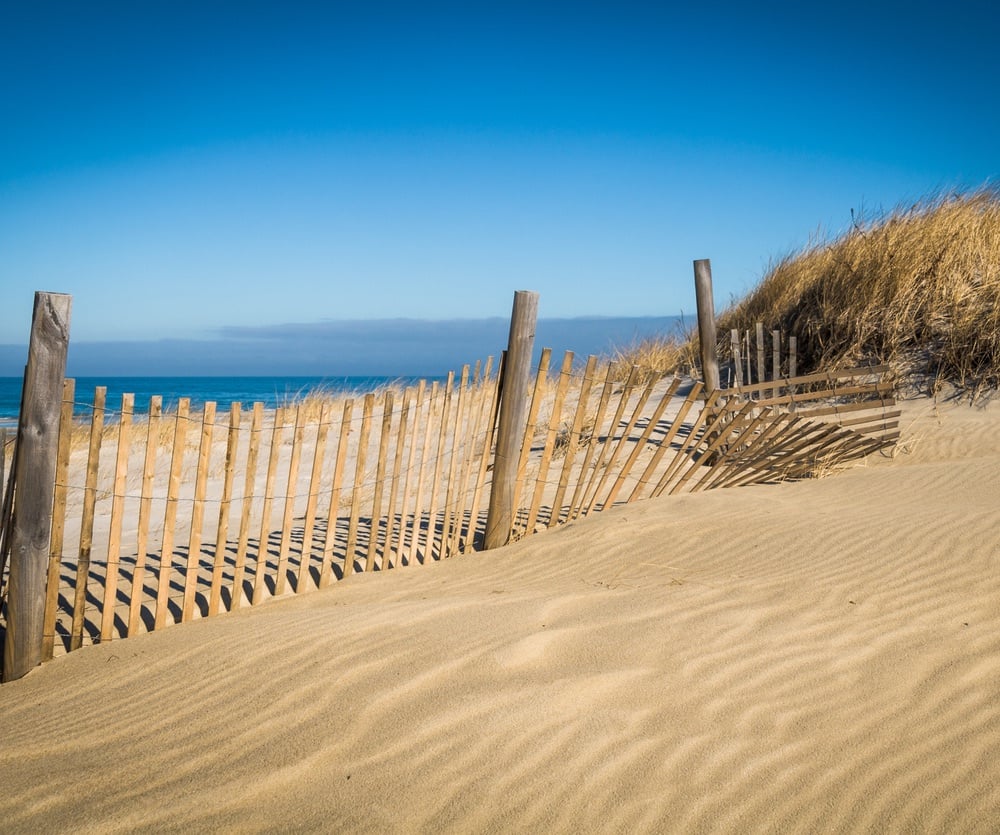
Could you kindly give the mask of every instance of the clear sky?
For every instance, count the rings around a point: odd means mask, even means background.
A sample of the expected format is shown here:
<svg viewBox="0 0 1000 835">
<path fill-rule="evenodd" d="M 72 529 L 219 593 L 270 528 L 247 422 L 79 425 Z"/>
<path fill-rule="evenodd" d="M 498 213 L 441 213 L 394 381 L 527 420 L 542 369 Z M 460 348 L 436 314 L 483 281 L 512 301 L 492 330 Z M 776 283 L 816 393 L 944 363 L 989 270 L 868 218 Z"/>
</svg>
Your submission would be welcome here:
<svg viewBox="0 0 1000 835">
<path fill-rule="evenodd" d="M 851 211 L 888 209 L 938 190 L 982 185 L 1000 175 L 1000 13 L 988 2 L 686 3 L 497 3 L 111 2 L 1 2 L 0 21 L 0 345 L 27 341 L 33 290 L 72 292 L 74 342 L 229 339 L 238 329 L 271 330 L 276 351 L 290 326 L 357 320 L 504 318 L 517 288 L 540 291 L 542 317 L 670 315 L 694 310 L 692 259 L 712 258 L 718 307 L 754 286 L 771 260 L 849 225 Z"/>
</svg>

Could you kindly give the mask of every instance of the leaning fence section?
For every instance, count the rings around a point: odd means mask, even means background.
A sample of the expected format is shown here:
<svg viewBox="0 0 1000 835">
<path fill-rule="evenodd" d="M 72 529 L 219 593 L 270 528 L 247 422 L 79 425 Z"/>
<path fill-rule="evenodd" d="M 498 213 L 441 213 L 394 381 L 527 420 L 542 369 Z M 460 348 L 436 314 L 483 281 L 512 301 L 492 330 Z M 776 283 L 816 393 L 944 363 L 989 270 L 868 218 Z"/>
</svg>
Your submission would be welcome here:
<svg viewBox="0 0 1000 835">
<path fill-rule="evenodd" d="M 63 396 L 44 627 L 43 657 L 248 606 L 279 596 L 325 587 L 354 573 L 421 565 L 482 547 L 502 386 L 490 360 L 439 382 L 264 410 L 260 403 L 219 413 L 212 402 L 194 410 L 185 398 L 169 413 L 157 397 L 140 417 L 131 394 L 109 405 L 104 388 L 83 394 L 67 379 Z M 662 495 L 805 477 L 889 446 L 899 433 L 887 368 L 852 369 L 705 392 L 702 382 L 670 378 L 591 357 L 581 366 L 569 352 L 555 366 L 548 348 L 541 355 L 526 402 L 527 424 L 518 456 L 512 536 L 525 536 L 619 504 Z M 74 419 L 74 406 L 85 399 L 89 419 Z"/>
<path fill-rule="evenodd" d="M 571 382 L 571 354 L 565 358 L 553 385 L 548 371 L 549 355 L 543 353 L 530 410 L 519 479 L 517 533 L 524 535 L 622 503 L 669 494 L 808 477 L 861 458 L 893 444 L 898 437 L 898 419 L 888 367 L 850 369 L 715 391 L 706 395 L 701 382 L 659 379 L 638 369 L 608 366 L 598 370 L 592 357 L 582 375 Z"/>
</svg>

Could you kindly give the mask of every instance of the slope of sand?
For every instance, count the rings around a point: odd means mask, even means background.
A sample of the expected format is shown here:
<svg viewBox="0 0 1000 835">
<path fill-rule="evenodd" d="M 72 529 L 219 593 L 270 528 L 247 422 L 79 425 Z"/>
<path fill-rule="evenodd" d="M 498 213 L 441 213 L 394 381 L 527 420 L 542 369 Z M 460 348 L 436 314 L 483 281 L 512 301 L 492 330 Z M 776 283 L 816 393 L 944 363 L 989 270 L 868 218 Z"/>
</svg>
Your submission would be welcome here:
<svg viewBox="0 0 1000 835">
<path fill-rule="evenodd" d="M 324 591 L 75 652 L 0 688 L 0 831 L 203 831 L 540 832 L 859 831 L 996 832 L 1000 816 L 1000 407 L 935 406 L 927 400 L 907 403 L 901 454 L 816 481 L 680 496 L 622 507 L 495 551 L 396 572 L 358 576 Z"/>
</svg>

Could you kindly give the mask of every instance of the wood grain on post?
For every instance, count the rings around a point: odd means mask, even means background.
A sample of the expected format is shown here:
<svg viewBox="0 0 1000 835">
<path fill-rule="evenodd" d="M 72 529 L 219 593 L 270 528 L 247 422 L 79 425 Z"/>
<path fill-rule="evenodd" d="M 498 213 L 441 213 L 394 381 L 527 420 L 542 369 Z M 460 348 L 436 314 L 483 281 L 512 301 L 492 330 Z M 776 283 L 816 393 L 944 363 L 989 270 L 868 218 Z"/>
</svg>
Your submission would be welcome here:
<svg viewBox="0 0 1000 835">
<path fill-rule="evenodd" d="M 514 298 L 498 420 L 498 435 L 484 544 L 486 550 L 508 544 L 512 530 L 517 469 L 525 428 L 526 400 L 537 319 L 539 294 L 529 291 L 517 291 Z"/>
<path fill-rule="evenodd" d="M 694 260 L 694 270 L 701 359 L 706 395 L 720 387 L 720 381 L 716 343 L 716 330 L 710 259 Z"/>
<path fill-rule="evenodd" d="M 58 449 L 58 439 L 63 383 L 69 339 L 71 295 L 35 293 L 28 359 L 19 421 L 17 465 L 19 471 L 17 510 L 12 527 L 7 622 L 3 670 L 3 681 L 19 679 L 42 661 L 43 629 L 53 496 Z"/>
</svg>

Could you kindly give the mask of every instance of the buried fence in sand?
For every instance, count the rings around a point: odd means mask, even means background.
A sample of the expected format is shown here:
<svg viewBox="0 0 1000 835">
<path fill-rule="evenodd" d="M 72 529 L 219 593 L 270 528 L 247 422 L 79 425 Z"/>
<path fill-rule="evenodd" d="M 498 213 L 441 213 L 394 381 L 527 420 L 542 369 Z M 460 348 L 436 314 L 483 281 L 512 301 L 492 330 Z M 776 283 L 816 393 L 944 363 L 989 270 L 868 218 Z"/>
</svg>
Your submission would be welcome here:
<svg viewBox="0 0 1000 835">
<path fill-rule="evenodd" d="M 899 433 L 887 366 L 780 377 L 767 382 L 720 387 L 712 318 L 699 315 L 705 382 L 672 378 L 623 363 L 600 364 L 592 355 L 581 370 L 568 351 L 556 373 L 550 371 L 551 350 L 545 349 L 532 376 L 531 360 L 537 293 L 516 293 L 510 341 L 496 374 L 491 359 L 439 382 L 341 397 L 317 397 L 272 410 L 235 404 L 222 416 L 211 401 L 193 413 L 186 397 L 168 414 L 154 396 L 147 415 L 135 416 L 133 394 L 109 406 L 104 388 L 97 387 L 83 422 L 73 416 L 78 403 L 74 380 L 64 378 L 70 297 L 37 293 L 17 442 L 2 503 L 0 578 L 5 599 L 0 625 L 5 630 L 3 680 L 11 680 L 61 653 L 327 586 L 356 572 L 397 570 L 493 547 L 622 503 L 668 494 L 808 477 L 894 444 Z"/>
</svg>

